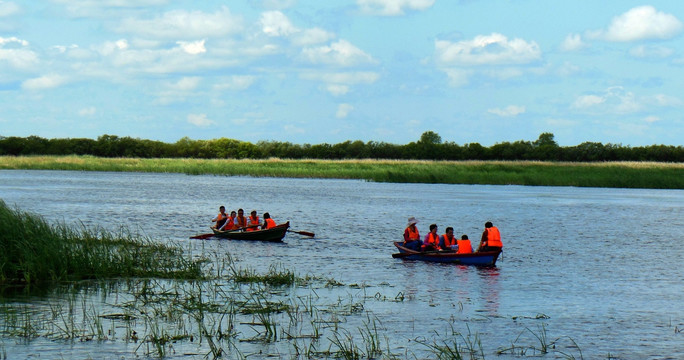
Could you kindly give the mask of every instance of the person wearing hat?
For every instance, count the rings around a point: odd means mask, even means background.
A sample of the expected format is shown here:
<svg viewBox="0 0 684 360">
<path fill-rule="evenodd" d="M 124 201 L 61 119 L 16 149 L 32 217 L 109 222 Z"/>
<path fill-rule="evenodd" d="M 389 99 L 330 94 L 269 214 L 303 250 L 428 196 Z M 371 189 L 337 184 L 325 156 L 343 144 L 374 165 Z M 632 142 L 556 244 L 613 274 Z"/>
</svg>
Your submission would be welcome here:
<svg viewBox="0 0 684 360">
<path fill-rule="evenodd" d="M 403 246 L 409 249 L 417 251 L 421 251 L 421 248 L 423 244 L 420 238 L 419 232 L 416 226 L 418 222 L 413 216 L 408 219 L 408 223 L 404 232 L 404 239 Z"/>
</svg>

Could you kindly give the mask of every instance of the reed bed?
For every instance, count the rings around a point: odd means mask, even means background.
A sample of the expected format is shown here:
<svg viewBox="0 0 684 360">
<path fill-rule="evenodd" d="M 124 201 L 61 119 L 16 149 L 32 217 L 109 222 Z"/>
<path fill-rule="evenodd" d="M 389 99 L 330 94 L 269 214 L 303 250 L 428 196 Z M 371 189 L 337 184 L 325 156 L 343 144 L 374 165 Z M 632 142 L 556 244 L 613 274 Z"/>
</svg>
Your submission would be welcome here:
<svg viewBox="0 0 684 360">
<path fill-rule="evenodd" d="M 356 179 L 379 182 L 514 185 L 635 188 L 684 189 L 684 163 L 624 162 L 583 163 L 523 161 L 458 161 L 350 160 L 298 160 L 276 159 L 241 160 L 227 159 L 179 159 L 101 158 L 89 156 L 0 156 L 0 169 L 75 170 L 83 171 L 150 172 L 183 173 L 193 175 L 212 174 L 216 175 L 270 177 Z"/>
<path fill-rule="evenodd" d="M 0 285 L 29 285 L 50 282 L 99 278 L 138 277 L 151 277 L 189 279 L 202 279 L 201 264 L 203 260 L 191 260 L 184 258 L 178 248 L 155 243 L 148 239 L 139 238 L 123 227 L 117 235 L 101 229 L 75 229 L 64 224 L 50 225 L 40 216 L 9 207 L 0 199 L 0 243 L 3 250 L 0 254 Z"/>
</svg>

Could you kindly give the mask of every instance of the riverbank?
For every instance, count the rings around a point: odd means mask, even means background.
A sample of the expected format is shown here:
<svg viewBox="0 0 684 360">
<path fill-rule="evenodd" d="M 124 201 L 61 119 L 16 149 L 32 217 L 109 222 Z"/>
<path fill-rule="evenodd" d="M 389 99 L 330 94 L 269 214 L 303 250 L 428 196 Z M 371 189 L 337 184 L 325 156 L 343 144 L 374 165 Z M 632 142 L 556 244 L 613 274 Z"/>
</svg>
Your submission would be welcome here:
<svg viewBox="0 0 684 360">
<path fill-rule="evenodd" d="M 103 158 L 87 156 L 0 156 L 0 169 L 63 170 L 92 171 L 181 173 L 192 175 L 211 174 L 215 175 L 268 177 L 357 179 L 378 182 L 507 185 L 597 187 L 626 188 L 684 189 L 684 163 L 624 162 L 577 163 L 523 161 L 405 161 L 383 160 L 302 160 L 274 159 L 258 160 L 159 158 L 152 159 L 134 158 Z"/>
</svg>

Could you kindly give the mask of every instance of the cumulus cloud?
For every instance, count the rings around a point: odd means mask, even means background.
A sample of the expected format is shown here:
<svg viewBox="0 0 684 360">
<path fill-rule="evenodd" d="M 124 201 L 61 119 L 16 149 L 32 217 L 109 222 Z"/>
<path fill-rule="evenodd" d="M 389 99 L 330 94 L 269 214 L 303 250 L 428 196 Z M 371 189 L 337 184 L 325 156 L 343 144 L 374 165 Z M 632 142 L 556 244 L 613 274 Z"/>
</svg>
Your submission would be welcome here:
<svg viewBox="0 0 684 360">
<path fill-rule="evenodd" d="M 16 3 L 10 2 L 0 1 L 0 17 L 5 17 L 13 15 L 19 12 L 20 8 Z"/>
<path fill-rule="evenodd" d="M 262 27 L 262 31 L 267 35 L 276 37 L 281 36 L 288 36 L 299 31 L 282 12 L 278 11 L 269 11 L 261 14 L 260 23 Z"/>
<path fill-rule="evenodd" d="M 679 98 L 662 94 L 651 95 L 647 96 L 638 96 L 630 91 L 626 91 L 623 87 L 617 86 L 606 89 L 602 93 L 578 96 L 570 107 L 580 111 L 596 113 L 623 114 L 633 113 L 656 107 L 681 107 L 683 102 Z"/>
<path fill-rule="evenodd" d="M 181 48 L 184 52 L 189 53 L 187 54 L 195 55 L 206 52 L 205 44 L 206 40 L 200 40 L 198 41 L 190 42 L 182 41 L 178 41 L 177 43 Z"/>
<path fill-rule="evenodd" d="M 405 14 L 405 10 L 422 11 L 431 7 L 435 2 L 435 0 L 357 0 L 357 4 L 363 13 L 372 15 L 391 16 L 397 16 Z"/>
<path fill-rule="evenodd" d="M 576 51 L 586 47 L 587 45 L 582 39 L 581 35 L 577 34 L 568 34 L 565 39 L 561 45 L 561 50 L 570 52 L 571 51 Z"/>
<path fill-rule="evenodd" d="M 646 5 L 633 8 L 626 12 L 614 18 L 608 28 L 604 30 L 592 31 L 587 34 L 591 37 L 608 41 L 621 42 L 627 42 L 650 39 L 668 39 L 673 37 L 681 32 L 684 26 L 680 20 L 673 15 L 658 11 L 652 6 Z"/>
<path fill-rule="evenodd" d="M 338 108 L 336 113 L 336 117 L 341 119 L 342 118 L 346 118 L 349 114 L 354 108 L 352 105 L 345 103 L 338 105 Z"/>
<path fill-rule="evenodd" d="M 501 109 L 502 108 L 495 108 L 486 110 L 490 113 L 503 117 L 511 117 L 516 116 L 522 114 L 526 112 L 526 110 L 525 106 L 511 105 L 510 105 L 505 108 Z"/>
<path fill-rule="evenodd" d="M 533 41 L 529 42 L 518 38 L 509 40 L 506 36 L 496 33 L 489 35 L 480 35 L 471 40 L 455 42 L 443 40 L 437 40 L 435 43 L 435 57 L 439 64 L 446 65 L 474 66 L 481 65 L 514 64 L 526 64 L 541 59 L 541 51 L 538 44 Z"/>
<path fill-rule="evenodd" d="M 151 19 L 126 18 L 119 25 L 118 30 L 122 32 L 131 33 L 143 37 L 147 37 L 159 39 L 192 39 L 226 35 L 236 33 L 240 31 L 244 28 L 243 21 L 241 17 L 233 15 L 226 6 L 213 13 L 208 13 L 200 11 L 173 10 Z"/>
<path fill-rule="evenodd" d="M 651 115 L 644 118 L 644 121 L 649 123 L 653 123 L 661 120 L 660 117 Z"/>
<path fill-rule="evenodd" d="M 0 65 L 4 62 L 8 63 L 11 67 L 19 69 L 27 69 L 37 64 L 39 60 L 37 54 L 28 48 L 29 44 L 28 41 L 13 37 L 6 38 L 0 37 Z"/>
<path fill-rule="evenodd" d="M 335 38 L 335 34 L 332 33 L 320 28 L 312 28 L 310 29 L 306 29 L 292 35 L 292 41 L 295 45 L 302 46 L 308 46 L 327 42 Z"/>
<path fill-rule="evenodd" d="M 189 114 L 187 117 L 187 122 L 195 126 L 199 127 L 203 127 L 205 128 L 214 125 L 215 123 L 214 121 L 207 118 L 206 114 Z"/>
<path fill-rule="evenodd" d="M 67 79 L 63 76 L 55 74 L 47 75 L 37 78 L 29 79 L 24 81 L 21 85 L 22 88 L 28 90 L 38 90 L 54 88 L 59 86 L 65 83 Z"/>
<path fill-rule="evenodd" d="M 338 96 L 348 93 L 351 85 L 366 84 L 371 84 L 377 81 L 380 77 L 378 73 L 372 72 L 350 72 L 328 73 L 314 73 L 304 73 L 299 76 L 304 80 L 319 81 L 325 83 L 325 90 L 333 95 Z"/>
<path fill-rule="evenodd" d="M 309 62 L 315 64 L 324 64 L 343 67 L 347 67 L 359 65 L 372 64 L 377 63 L 372 57 L 346 40 L 340 40 L 327 46 L 313 47 L 302 49 L 302 57 Z"/>
</svg>

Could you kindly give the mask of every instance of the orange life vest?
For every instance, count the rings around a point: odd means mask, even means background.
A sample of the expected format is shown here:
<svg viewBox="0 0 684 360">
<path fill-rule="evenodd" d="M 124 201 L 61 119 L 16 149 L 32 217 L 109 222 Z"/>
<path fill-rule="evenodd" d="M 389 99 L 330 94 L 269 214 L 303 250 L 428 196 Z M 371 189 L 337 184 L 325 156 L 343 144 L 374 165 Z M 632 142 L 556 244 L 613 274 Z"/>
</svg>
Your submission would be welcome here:
<svg viewBox="0 0 684 360">
<path fill-rule="evenodd" d="M 445 235 L 442 235 L 444 239 L 444 244 L 446 248 L 450 248 L 452 245 L 456 245 L 457 241 L 458 240 L 454 237 L 453 236 L 450 240 L 447 234 L 443 234 Z"/>
<path fill-rule="evenodd" d="M 413 229 L 410 226 L 406 229 L 408 233 L 409 240 L 413 241 L 415 240 L 419 240 L 420 238 L 420 236 L 417 227 L 414 226 Z"/>
<path fill-rule="evenodd" d="M 463 239 L 458 239 L 457 241 L 458 249 L 457 253 L 459 254 L 472 253 L 472 248 L 471 243 L 469 239 L 461 240 Z"/>
<path fill-rule="evenodd" d="M 250 215 L 248 219 L 249 225 L 258 225 L 259 223 L 259 217 L 257 216 L 254 218 Z M 255 231 L 259 229 L 256 227 L 250 227 L 245 230 L 250 231 Z"/>
<path fill-rule="evenodd" d="M 219 213 L 216 218 L 216 227 L 219 228 L 223 225 L 228 217 L 228 215 L 224 213 Z"/>
<path fill-rule="evenodd" d="M 427 236 L 426 241 L 424 245 L 429 246 L 427 245 L 432 245 L 433 247 L 438 248 L 439 246 L 439 236 L 430 232 Z"/>
<path fill-rule="evenodd" d="M 230 217 L 225 221 L 227 222 L 223 227 L 224 230 L 233 230 L 235 226 L 235 219 Z"/>
<path fill-rule="evenodd" d="M 235 225 L 239 228 L 243 228 L 246 227 L 246 222 L 247 222 L 245 217 L 243 215 L 242 217 L 238 216 L 237 218 L 236 216 L 236 221 Z"/>
<path fill-rule="evenodd" d="M 265 219 L 265 229 L 269 229 L 277 226 L 274 220 L 270 218 L 269 219 Z"/>
<path fill-rule="evenodd" d="M 487 246 L 494 247 L 502 247 L 501 237 L 498 228 L 497 228 L 493 226 L 487 229 L 487 241 L 485 245 Z"/>
</svg>

